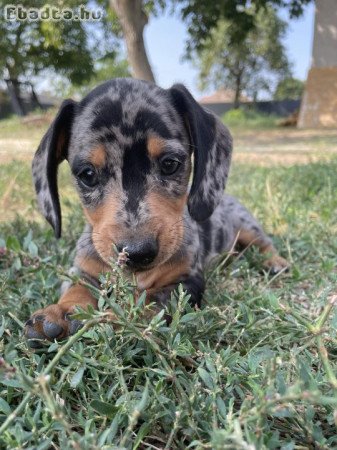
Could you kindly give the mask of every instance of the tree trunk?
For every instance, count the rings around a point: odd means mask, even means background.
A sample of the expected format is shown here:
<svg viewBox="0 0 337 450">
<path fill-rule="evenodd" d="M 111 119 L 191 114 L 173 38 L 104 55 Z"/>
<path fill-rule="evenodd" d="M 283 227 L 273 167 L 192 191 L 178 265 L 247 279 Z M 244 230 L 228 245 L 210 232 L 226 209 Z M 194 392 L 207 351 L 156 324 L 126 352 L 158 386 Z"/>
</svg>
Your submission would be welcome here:
<svg viewBox="0 0 337 450">
<path fill-rule="evenodd" d="M 114 9 L 121 24 L 127 48 L 129 62 L 131 66 L 133 77 L 144 80 L 155 82 L 154 76 L 147 56 L 143 38 L 143 30 L 148 21 L 148 19 L 142 8 L 142 0 L 110 0 L 110 6 Z"/>
<path fill-rule="evenodd" d="M 241 75 L 239 75 L 236 79 L 235 86 L 235 90 L 234 105 L 234 109 L 238 109 L 240 106 L 241 87 Z"/>
<path fill-rule="evenodd" d="M 6 82 L 9 95 L 12 108 L 15 114 L 20 115 L 18 116 L 23 116 L 25 115 L 25 111 L 21 100 L 20 91 L 20 87 L 19 82 L 15 79 L 5 79 Z"/>
<path fill-rule="evenodd" d="M 30 83 L 31 91 L 31 95 L 32 103 L 37 107 L 42 109 L 42 104 L 41 104 L 33 86 L 34 85 Z"/>
</svg>

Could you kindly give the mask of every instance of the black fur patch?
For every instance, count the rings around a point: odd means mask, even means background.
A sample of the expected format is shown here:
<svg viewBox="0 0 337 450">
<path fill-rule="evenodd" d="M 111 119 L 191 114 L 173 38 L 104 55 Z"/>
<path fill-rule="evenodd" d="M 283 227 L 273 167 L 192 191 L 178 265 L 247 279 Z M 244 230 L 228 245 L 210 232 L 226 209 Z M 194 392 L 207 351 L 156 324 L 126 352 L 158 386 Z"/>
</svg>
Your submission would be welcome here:
<svg viewBox="0 0 337 450">
<path fill-rule="evenodd" d="M 113 126 L 119 126 L 122 121 L 122 114 L 123 116 L 122 106 L 120 101 L 113 101 L 108 98 L 102 98 L 98 103 L 95 109 L 94 113 L 96 117 L 92 122 L 91 127 L 94 131 L 104 128 L 110 129 L 112 125 Z"/>
<path fill-rule="evenodd" d="M 109 132 L 105 134 L 103 138 L 104 142 L 111 143 L 113 143 L 117 141 L 117 138 L 115 134 L 111 131 L 109 131 Z"/>
<path fill-rule="evenodd" d="M 205 282 L 203 277 L 200 273 L 199 275 L 195 275 L 190 277 L 187 279 L 182 283 L 184 288 L 190 295 L 189 304 L 190 302 L 191 306 L 196 306 L 200 307 L 201 306 L 201 302 L 205 287 Z"/>
<path fill-rule="evenodd" d="M 139 202 L 144 196 L 146 191 L 146 177 L 151 169 L 151 162 L 148 155 L 145 140 L 140 140 L 130 147 L 126 148 L 124 153 L 122 171 L 122 186 L 127 195 L 127 201 L 125 206 L 126 210 L 135 214 L 137 210 Z"/>
<path fill-rule="evenodd" d="M 132 125 L 125 124 L 124 122 L 121 126 L 121 131 L 123 135 L 128 136 L 133 136 L 137 132 L 143 132 L 144 134 L 150 131 L 154 132 L 164 139 L 170 139 L 172 136 L 168 128 L 164 122 L 158 114 L 152 111 L 144 109 L 140 109 L 137 113 L 134 121 Z"/>
<path fill-rule="evenodd" d="M 220 228 L 219 228 L 216 233 L 215 240 L 215 251 L 219 253 L 223 251 L 224 247 L 224 229 Z"/>
<path fill-rule="evenodd" d="M 41 190 L 41 180 L 40 178 L 36 178 L 35 181 L 35 189 L 37 194 L 39 194 Z"/>
</svg>

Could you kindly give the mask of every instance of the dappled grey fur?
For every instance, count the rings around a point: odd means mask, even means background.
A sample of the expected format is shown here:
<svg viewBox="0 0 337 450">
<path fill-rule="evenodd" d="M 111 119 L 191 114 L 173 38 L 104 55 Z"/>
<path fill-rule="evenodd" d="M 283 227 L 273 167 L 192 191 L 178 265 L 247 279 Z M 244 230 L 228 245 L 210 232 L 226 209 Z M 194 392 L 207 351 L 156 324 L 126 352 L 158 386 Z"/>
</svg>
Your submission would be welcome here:
<svg viewBox="0 0 337 450">
<path fill-rule="evenodd" d="M 184 235 L 179 249 L 173 251 L 168 262 L 173 265 L 185 257 L 190 261 L 189 273 L 158 294 L 160 304 L 181 281 L 191 294 L 193 302 L 199 304 L 204 287 L 203 274 L 204 267 L 215 255 L 231 249 L 240 229 L 253 230 L 267 245 L 271 242 L 253 216 L 232 197 L 223 194 L 228 175 L 232 149 L 232 139 L 229 132 L 219 119 L 198 104 L 184 86 L 176 85 L 166 91 L 150 83 L 132 79 L 116 79 L 107 82 L 95 89 L 79 103 L 69 100 L 63 103 L 55 120 L 42 140 L 33 162 L 33 176 L 41 210 L 59 237 L 61 230 L 61 213 L 59 205 L 57 185 L 57 166 L 64 159 L 68 159 L 83 206 L 90 212 L 103 205 L 109 196 L 118 199 L 116 222 L 130 239 L 144 238 L 145 229 L 150 236 L 153 218 L 147 199 L 147 193 L 158 193 L 164 198 L 180 200 L 188 191 L 188 185 L 194 159 L 192 183 L 187 199 L 184 217 Z M 180 161 L 179 171 L 170 177 L 164 177 L 159 174 L 156 161 L 148 157 L 146 146 L 147 139 L 154 134 L 165 142 L 165 151 L 174 153 Z M 99 145 L 103 145 L 106 158 L 103 167 L 97 168 L 98 183 L 91 187 L 85 186 L 81 177 L 81 170 L 90 159 L 91 151 Z M 103 264 L 101 255 L 93 243 L 91 226 L 88 224 L 77 246 L 77 256 L 75 262 L 89 258 Z M 82 274 L 89 282 L 99 283 L 82 270 Z"/>
</svg>

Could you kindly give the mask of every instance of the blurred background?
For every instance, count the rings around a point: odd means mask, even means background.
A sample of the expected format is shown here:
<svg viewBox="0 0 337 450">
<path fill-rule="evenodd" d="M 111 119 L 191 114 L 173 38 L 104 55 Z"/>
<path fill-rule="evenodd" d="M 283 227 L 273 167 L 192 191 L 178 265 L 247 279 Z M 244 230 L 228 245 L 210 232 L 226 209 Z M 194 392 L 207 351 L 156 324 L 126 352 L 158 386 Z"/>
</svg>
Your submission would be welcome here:
<svg viewBox="0 0 337 450">
<path fill-rule="evenodd" d="M 336 6 L 334 0 L 317 0 L 316 5 L 310 0 L 217 0 L 207 5 L 202 0 L 103 0 L 83 2 L 77 0 L 55 1 L 52 7 L 42 0 L 32 3 L 26 0 L 16 7 L 1 1 L 0 45 L 1 93 L 0 118 L 12 113 L 24 115 L 36 107 L 45 108 L 58 102 L 60 98 L 70 95 L 80 97 L 101 81 L 118 76 L 131 76 L 157 82 L 161 87 L 168 87 L 175 81 L 184 82 L 194 95 L 220 114 L 241 104 L 261 112 L 285 115 L 299 110 L 305 83 L 310 69 L 325 69 L 337 66 L 336 45 Z M 317 118 L 317 125 L 336 125 L 333 118 Z M 312 126 L 315 122 L 307 123 L 309 119 L 301 119 L 300 126 Z"/>
</svg>

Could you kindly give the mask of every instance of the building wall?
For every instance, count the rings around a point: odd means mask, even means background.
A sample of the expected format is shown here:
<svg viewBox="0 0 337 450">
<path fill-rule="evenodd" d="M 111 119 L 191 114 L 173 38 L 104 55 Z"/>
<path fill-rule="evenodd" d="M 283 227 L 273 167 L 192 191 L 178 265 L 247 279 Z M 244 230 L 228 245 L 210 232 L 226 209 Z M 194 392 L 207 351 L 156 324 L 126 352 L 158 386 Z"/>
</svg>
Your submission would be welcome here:
<svg viewBox="0 0 337 450">
<path fill-rule="evenodd" d="M 334 66 L 337 67 L 337 0 L 316 0 L 316 8 L 315 21 L 314 38 L 312 58 L 312 68 L 321 67 L 330 67 Z"/>
<path fill-rule="evenodd" d="M 333 128 L 337 127 L 337 67 L 319 67 L 317 68 L 312 68 L 309 72 L 302 101 L 298 123 L 298 128 Z"/>
<path fill-rule="evenodd" d="M 298 128 L 320 128 L 324 127 L 337 128 L 337 0 L 316 0 L 315 28 L 312 58 L 312 66 L 309 72 L 301 105 L 298 123 Z"/>
</svg>

